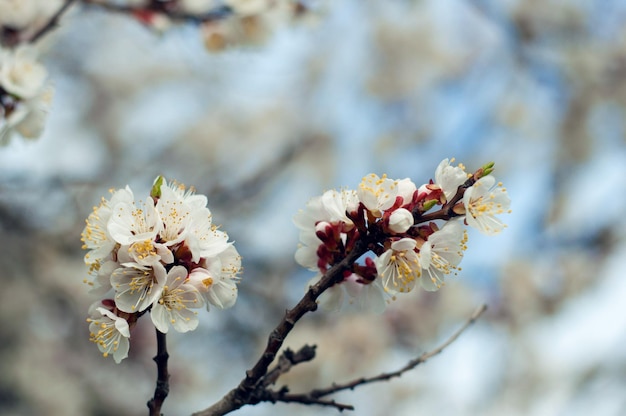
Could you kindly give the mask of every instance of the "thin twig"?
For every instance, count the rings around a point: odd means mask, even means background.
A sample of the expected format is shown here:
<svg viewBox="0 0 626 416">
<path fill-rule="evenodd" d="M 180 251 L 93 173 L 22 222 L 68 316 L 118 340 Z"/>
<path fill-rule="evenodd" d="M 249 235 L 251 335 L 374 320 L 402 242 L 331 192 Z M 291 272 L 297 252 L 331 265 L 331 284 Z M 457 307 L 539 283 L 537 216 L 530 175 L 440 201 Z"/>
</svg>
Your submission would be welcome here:
<svg viewBox="0 0 626 416">
<path fill-rule="evenodd" d="M 166 334 L 162 333 L 157 329 L 155 328 L 157 340 L 157 354 L 153 359 L 157 365 L 157 378 L 154 397 L 148 401 L 147 405 L 150 411 L 149 416 L 160 416 L 163 403 L 169 392 L 169 378 L 168 367 L 167 367 L 169 355 L 167 351 L 166 340 Z"/>
<path fill-rule="evenodd" d="M 275 383 L 281 375 L 287 373 L 294 366 L 301 363 L 310 361 L 315 358 L 316 351 L 316 345 L 304 345 L 301 349 L 294 353 L 290 348 L 285 349 L 279 358 L 278 364 L 263 377 L 260 383 L 263 387 L 267 387 Z"/>
<path fill-rule="evenodd" d="M 308 394 L 316 398 L 321 397 L 341 391 L 346 390 L 351 390 L 360 385 L 382 381 L 386 381 L 392 378 L 401 376 L 404 373 L 411 370 L 434 356 L 439 354 L 446 348 L 458 339 L 460 335 L 480 317 L 487 310 L 487 305 L 483 304 L 475 310 L 462 327 L 461 327 L 454 333 L 443 343 L 433 350 L 429 351 L 410 361 L 404 366 L 398 370 L 393 372 L 383 373 L 377 376 L 368 378 L 361 378 L 342 384 L 335 384 L 331 387 L 326 389 L 315 389 Z"/>
<path fill-rule="evenodd" d="M 34 43 L 37 41 L 50 31 L 57 27 L 60 19 L 63 14 L 69 9 L 71 5 L 78 0 L 67 0 L 59 9 L 48 21 L 45 25 L 34 34 L 29 41 L 29 43 Z"/>
<path fill-rule="evenodd" d="M 288 394 L 288 389 L 283 389 L 279 391 L 272 391 L 266 390 L 266 393 L 263 397 L 263 401 L 274 403 L 280 402 L 285 403 L 297 403 L 307 405 L 316 405 L 324 407 L 333 407 L 341 412 L 345 410 L 355 411 L 354 406 L 337 402 L 334 399 L 330 400 L 313 397 L 307 394 L 304 395 L 300 394 Z"/>
<path fill-rule="evenodd" d="M 359 386 L 376 382 L 387 381 L 395 377 L 399 377 L 403 374 L 413 369 L 434 356 L 439 354 L 446 348 L 458 339 L 460 335 L 480 317 L 486 311 L 487 306 L 483 304 L 475 310 L 462 327 L 455 332 L 444 342 L 435 349 L 425 353 L 410 361 L 404 366 L 398 370 L 393 372 L 383 373 L 377 376 L 368 378 L 359 378 L 349 382 L 341 384 L 334 383 L 331 387 L 324 389 L 316 389 L 307 393 L 297 394 L 289 394 L 287 387 L 277 391 L 269 391 L 263 397 L 261 401 L 293 403 L 298 403 L 308 405 L 317 405 L 336 408 L 340 411 L 347 410 L 354 410 L 353 406 L 338 403 L 333 400 L 324 400 L 320 398 L 345 390 L 352 390 Z"/>
</svg>

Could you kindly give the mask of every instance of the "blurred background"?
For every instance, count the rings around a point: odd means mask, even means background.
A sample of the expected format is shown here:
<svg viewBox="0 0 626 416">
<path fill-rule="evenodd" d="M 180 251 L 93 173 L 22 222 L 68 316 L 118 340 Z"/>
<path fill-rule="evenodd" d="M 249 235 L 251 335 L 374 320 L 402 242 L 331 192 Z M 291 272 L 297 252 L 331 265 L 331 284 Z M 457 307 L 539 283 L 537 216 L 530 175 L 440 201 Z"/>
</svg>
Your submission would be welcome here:
<svg viewBox="0 0 626 416">
<path fill-rule="evenodd" d="M 83 6 L 75 7 L 39 46 L 57 92 L 43 137 L 31 143 L 17 138 L 0 151 L 0 224 L 2 237 L 0 311 L 0 413 L 4 415 L 145 415 L 156 379 L 154 330 L 144 318 L 132 332 L 130 357 L 118 365 L 102 356 L 89 338 L 86 314 L 91 301 L 83 280 L 87 275 L 79 238 L 87 216 L 109 189 L 129 185 L 137 194 L 146 193 L 159 173 L 206 193 L 214 220 L 235 241 L 245 268 L 238 302 L 231 310 L 202 312 L 200 328 L 193 333 L 169 335 L 171 389 L 162 412 L 166 415 L 185 415 L 208 407 L 238 383 L 264 347 L 269 332 L 302 295 L 311 275 L 293 261 L 298 234 L 291 217 L 312 197 L 329 188 L 356 187 L 365 174 L 372 172 L 425 183 L 443 158 L 454 157 L 471 171 L 490 161 L 496 162 L 495 176 L 505 184 L 512 200 L 512 214 L 504 218 L 509 227 L 499 236 L 487 237 L 471 230 L 462 272 L 437 293 L 417 291 L 398 300 L 382 315 L 318 312 L 302 319 L 286 342 L 289 346 L 317 343 L 318 357 L 278 380 L 296 392 L 393 370 L 448 338 L 482 302 L 490 306 L 486 314 L 446 351 L 399 379 L 363 387 L 334 397 L 356 407 L 355 415 L 626 415 L 626 280 L 621 262 L 626 256 L 626 151 L 624 131 L 626 100 L 626 3 L 616 0 L 505 0 L 342 0 L 315 3 L 314 11 L 294 19 L 277 13 L 209 27 L 177 25 L 159 34 L 129 17 Z M 240 415 L 336 415 L 337 410 L 282 404 L 263 404 L 238 410 Z"/>
</svg>

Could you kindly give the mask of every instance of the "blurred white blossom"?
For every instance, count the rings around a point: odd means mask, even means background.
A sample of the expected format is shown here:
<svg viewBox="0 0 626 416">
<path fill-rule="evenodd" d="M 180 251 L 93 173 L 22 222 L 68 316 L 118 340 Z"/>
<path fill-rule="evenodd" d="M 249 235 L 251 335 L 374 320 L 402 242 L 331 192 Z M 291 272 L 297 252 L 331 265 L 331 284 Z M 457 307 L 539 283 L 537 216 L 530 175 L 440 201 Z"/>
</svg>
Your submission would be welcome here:
<svg viewBox="0 0 626 416">
<path fill-rule="evenodd" d="M 36 60 L 37 52 L 32 46 L 21 46 L 12 50 L 0 48 L 0 144 L 7 145 L 13 133 L 17 132 L 24 138 L 36 138 L 41 134 L 52 99 L 53 89 L 47 83 L 47 69 Z"/>
</svg>

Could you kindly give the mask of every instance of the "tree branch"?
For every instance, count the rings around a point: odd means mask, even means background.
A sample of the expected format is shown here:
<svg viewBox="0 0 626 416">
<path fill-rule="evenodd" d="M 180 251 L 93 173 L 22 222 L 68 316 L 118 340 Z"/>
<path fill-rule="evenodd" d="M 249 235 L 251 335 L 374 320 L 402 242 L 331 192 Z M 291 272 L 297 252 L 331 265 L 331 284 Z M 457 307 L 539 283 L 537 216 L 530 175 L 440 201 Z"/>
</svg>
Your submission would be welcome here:
<svg viewBox="0 0 626 416">
<path fill-rule="evenodd" d="M 369 237 L 360 240 L 349 254 L 340 262 L 327 271 L 319 282 L 309 288 L 304 296 L 293 309 L 287 310 L 284 317 L 275 329 L 271 333 L 268 338 L 267 346 L 254 366 L 246 372 L 246 376 L 237 387 L 228 392 L 222 399 L 210 407 L 193 415 L 195 416 L 212 416 L 223 415 L 254 402 L 259 402 L 265 390 L 259 382 L 267 373 L 269 365 L 273 362 L 286 337 L 300 318 L 305 314 L 317 310 L 316 300 L 325 290 L 343 279 L 343 272 L 349 269 L 356 260 L 368 251 Z"/>
<path fill-rule="evenodd" d="M 157 378 L 154 397 L 148 401 L 147 405 L 150 411 L 149 416 L 161 416 L 161 408 L 169 392 L 169 375 L 167 366 L 169 355 L 167 351 L 166 340 L 166 334 L 162 333 L 157 329 L 155 328 L 157 340 L 157 354 L 153 359 L 157 365 Z"/>
<path fill-rule="evenodd" d="M 333 407 L 341 412 L 345 410 L 355 410 L 354 406 L 346 404 L 339 403 L 334 400 L 327 400 L 314 397 L 309 394 L 288 394 L 288 389 L 285 387 L 278 391 L 274 391 L 266 390 L 266 393 L 263 397 L 263 401 L 274 403 L 280 402 L 287 403 L 298 403 L 306 405 L 316 405 L 326 407 Z"/>
<path fill-rule="evenodd" d="M 310 361 L 314 359 L 316 352 L 315 353 L 316 346 L 304 345 L 301 349 L 295 352 L 288 348 L 284 350 L 278 361 L 278 364 L 263 377 L 260 384 L 265 388 L 275 383 L 281 375 L 286 373 L 294 366 L 301 363 Z"/>
<path fill-rule="evenodd" d="M 458 214 L 453 211 L 456 204 L 462 199 L 464 194 L 467 189 L 474 185 L 476 181 L 475 177 L 472 176 L 459 186 L 455 195 L 447 203 L 442 206 L 442 208 L 434 212 L 425 214 L 414 214 L 415 225 L 418 224 L 436 220 L 448 220 L 454 217 L 457 217 L 463 214 Z"/>
<path fill-rule="evenodd" d="M 144 6 L 138 7 L 129 6 L 96 0 L 81 0 L 83 4 L 99 7 L 110 12 L 132 15 L 144 12 L 151 12 L 163 14 L 173 21 L 180 22 L 202 23 L 224 19 L 234 14 L 233 10 L 227 6 L 221 6 L 201 14 L 192 14 L 181 12 L 168 6 L 167 3 L 159 2 L 151 2 Z"/>
<path fill-rule="evenodd" d="M 59 21 L 62 16 L 70 7 L 77 0 L 66 0 L 66 1 L 41 29 L 40 29 L 30 38 L 29 43 L 34 43 L 37 41 L 50 31 L 57 27 Z"/>
</svg>

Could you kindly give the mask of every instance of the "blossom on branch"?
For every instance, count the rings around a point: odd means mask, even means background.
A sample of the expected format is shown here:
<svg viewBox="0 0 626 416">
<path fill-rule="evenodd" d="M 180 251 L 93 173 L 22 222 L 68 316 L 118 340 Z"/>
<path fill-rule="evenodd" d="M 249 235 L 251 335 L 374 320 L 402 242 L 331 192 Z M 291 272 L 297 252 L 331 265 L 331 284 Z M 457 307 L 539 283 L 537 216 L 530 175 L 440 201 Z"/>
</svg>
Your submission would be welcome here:
<svg viewBox="0 0 626 416">
<path fill-rule="evenodd" d="M 321 196 L 314 198 L 307 204 L 306 209 L 298 212 L 294 218 L 294 223 L 300 230 L 300 244 L 295 256 L 297 263 L 314 271 L 319 270 L 323 272 L 334 263 L 334 256 L 336 252 L 341 250 L 345 244 L 347 235 L 354 233 L 354 222 L 348 217 L 348 212 L 356 212 L 358 205 L 357 193 L 353 191 L 339 191 L 331 190 L 326 192 Z"/>
<path fill-rule="evenodd" d="M 189 275 L 190 284 L 194 285 L 205 299 L 207 311 L 211 305 L 221 309 L 232 307 L 237 299 L 239 276 L 241 268 L 241 258 L 234 246 L 229 245 L 225 250 L 209 260 L 208 258 L 198 267 L 193 269 Z"/>
<path fill-rule="evenodd" d="M 195 329 L 198 325 L 197 312 L 189 310 L 203 307 L 204 303 L 200 294 L 196 287 L 189 282 L 187 270 L 182 266 L 175 266 L 168 273 L 158 301 L 154 303 L 151 312 L 152 321 L 157 329 L 163 333 L 167 333 L 170 325 L 178 332 L 186 332 Z"/>
<path fill-rule="evenodd" d="M 492 235 L 500 232 L 507 226 L 496 216 L 504 213 L 510 213 L 510 199 L 505 188 L 500 183 L 496 184 L 496 180 L 493 176 L 489 175 L 480 179 L 471 187 L 466 191 L 463 197 L 463 201 L 466 211 L 466 221 L 469 226 L 476 228 L 484 234 Z"/>
<path fill-rule="evenodd" d="M 129 187 L 113 191 L 110 200 L 103 199 L 88 217 L 82 234 L 83 248 L 90 251 L 84 256 L 94 280 L 88 283 L 92 288 L 91 293 L 102 296 L 112 293 L 106 300 L 111 309 L 102 315 L 111 319 L 114 314 L 127 317 L 132 323 L 149 311 L 155 327 L 164 334 L 172 327 L 176 332 L 188 332 L 198 327 L 197 309 L 210 304 L 222 309 L 233 306 L 237 298 L 237 286 L 241 269 L 241 258 L 225 232 L 217 230 L 206 204 L 208 199 L 175 182 L 168 182 L 162 177 L 158 177 L 145 200 L 137 200 Z M 100 342 L 102 337 L 92 330 L 92 337 Z M 116 357 L 117 363 L 126 356 L 119 353 Z M 113 350 L 105 341 L 107 354 Z M 106 319 L 98 316 L 99 322 Z"/>
<path fill-rule="evenodd" d="M 466 248 L 467 234 L 458 220 L 451 220 L 444 225 L 442 229 L 434 232 L 428 238 L 422 245 L 420 249 L 420 265 L 423 270 L 423 277 L 420 282 L 423 288 L 428 291 L 434 291 L 439 289 L 444 283 L 444 277 L 452 273 L 456 273 L 457 268 L 463 256 L 463 252 Z"/>
<path fill-rule="evenodd" d="M 360 201 L 369 211 L 375 217 L 382 217 L 382 211 L 389 209 L 395 202 L 398 191 L 398 186 L 397 181 L 390 179 L 385 175 L 381 177 L 373 173 L 364 177 L 358 188 L 357 193 Z"/>
<path fill-rule="evenodd" d="M 343 264 L 343 274 L 326 284 L 318 298 L 320 305 L 326 309 L 339 310 L 347 299 L 370 310 L 381 310 L 388 301 L 395 299 L 397 294 L 411 292 L 417 283 L 428 292 L 438 290 L 449 275 L 457 275 L 467 241 L 467 233 L 462 224 L 469 225 L 489 234 L 498 233 L 505 225 L 494 216 L 508 211 L 510 200 L 501 184 L 494 188 L 495 181 L 490 174 L 493 170 L 493 163 L 486 164 L 472 174 L 468 174 L 463 165 L 452 166 L 453 159 L 444 159 L 435 170 L 435 179 L 418 188 L 410 179 L 393 180 L 385 175 L 368 174 L 364 177 L 357 190 L 329 191 L 311 200 L 293 219 L 300 232 L 300 244 L 295 256 L 297 262 L 303 266 L 320 273 L 308 286 L 323 281 L 324 274 L 351 254 L 356 247 L 361 247 L 358 255 L 366 255 L 350 264 Z"/>
<path fill-rule="evenodd" d="M 445 158 L 437 167 L 435 173 L 435 183 L 442 191 L 447 201 L 451 199 L 456 194 L 458 187 L 464 183 L 468 179 L 468 175 L 465 171 L 465 167 L 461 164 L 455 167 L 450 164 L 454 162 L 454 158 L 450 159 Z"/>
<path fill-rule="evenodd" d="M 86 225 L 81 235 L 81 240 L 84 244 L 81 248 L 89 250 L 84 259 L 87 264 L 91 264 L 98 263 L 100 260 L 110 256 L 116 244 L 116 242 L 110 234 L 108 230 L 108 223 L 112 213 L 112 207 L 117 205 L 118 202 L 130 202 L 134 199 L 131 189 L 127 187 L 116 191 L 111 190 L 112 194 L 110 201 L 102 198 L 100 205 L 93 208 L 93 211 L 86 220 Z"/>
<path fill-rule="evenodd" d="M 105 308 L 103 303 L 99 301 L 90 306 L 88 322 L 89 322 L 90 340 L 96 344 L 105 358 L 111 353 L 116 363 L 120 363 L 123 359 L 127 357 L 129 349 L 129 341 L 130 335 L 129 324 L 125 318 L 117 315 L 111 311 Z"/>
<path fill-rule="evenodd" d="M 416 282 L 421 276 L 421 270 L 419 258 L 416 249 L 416 240 L 411 238 L 403 238 L 392 243 L 389 249 L 384 252 L 376 261 L 376 268 L 386 291 L 393 293 L 402 293 L 411 291 L 414 287 Z"/>
</svg>

